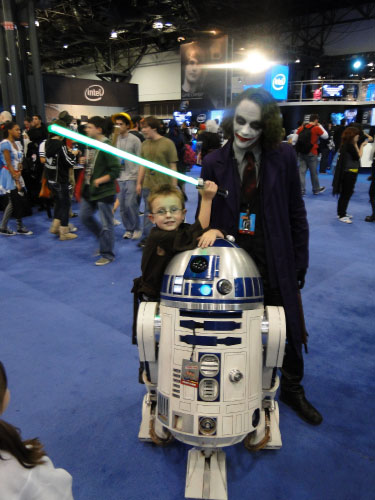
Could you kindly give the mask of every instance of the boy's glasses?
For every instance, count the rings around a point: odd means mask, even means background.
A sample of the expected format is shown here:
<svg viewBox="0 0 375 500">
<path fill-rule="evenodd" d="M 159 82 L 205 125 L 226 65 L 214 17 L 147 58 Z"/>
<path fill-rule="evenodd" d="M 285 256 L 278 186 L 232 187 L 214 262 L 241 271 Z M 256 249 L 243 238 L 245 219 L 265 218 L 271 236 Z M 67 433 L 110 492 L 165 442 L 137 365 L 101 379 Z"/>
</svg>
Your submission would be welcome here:
<svg viewBox="0 0 375 500">
<path fill-rule="evenodd" d="M 162 208 L 152 214 L 154 215 L 165 216 L 168 212 L 172 215 L 174 215 L 183 210 L 182 208 L 174 207 L 169 208 L 171 209 L 166 209 Z"/>
</svg>

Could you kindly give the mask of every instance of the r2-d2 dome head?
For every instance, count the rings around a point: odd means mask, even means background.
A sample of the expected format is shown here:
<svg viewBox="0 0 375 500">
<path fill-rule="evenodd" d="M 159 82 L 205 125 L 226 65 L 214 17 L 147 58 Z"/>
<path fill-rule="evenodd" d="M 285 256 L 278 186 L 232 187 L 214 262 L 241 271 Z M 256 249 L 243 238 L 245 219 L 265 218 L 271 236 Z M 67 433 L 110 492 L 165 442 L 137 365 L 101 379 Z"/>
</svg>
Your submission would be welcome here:
<svg viewBox="0 0 375 500">
<path fill-rule="evenodd" d="M 204 249 L 197 248 L 177 255 L 172 259 L 165 272 L 163 279 L 161 293 L 161 304 L 172 307 L 195 310 L 243 310 L 263 308 L 263 286 L 259 272 L 254 262 L 247 253 L 232 242 L 222 239 L 217 239 L 212 247 Z"/>
</svg>

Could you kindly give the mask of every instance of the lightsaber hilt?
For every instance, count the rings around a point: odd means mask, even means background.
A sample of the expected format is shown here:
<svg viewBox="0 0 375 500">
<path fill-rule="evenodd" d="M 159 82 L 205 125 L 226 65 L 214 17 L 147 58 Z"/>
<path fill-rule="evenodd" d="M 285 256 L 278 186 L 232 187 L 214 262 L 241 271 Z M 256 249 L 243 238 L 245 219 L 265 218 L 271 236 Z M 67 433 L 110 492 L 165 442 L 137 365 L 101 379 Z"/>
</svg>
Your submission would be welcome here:
<svg viewBox="0 0 375 500">
<path fill-rule="evenodd" d="M 218 187 L 217 194 L 218 195 L 223 197 L 226 198 L 228 197 L 229 192 L 228 190 L 224 188 Z M 203 189 L 204 187 L 204 182 L 205 182 L 202 178 L 198 178 L 198 184 L 196 185 L 197 189 Z"/>
</svg>

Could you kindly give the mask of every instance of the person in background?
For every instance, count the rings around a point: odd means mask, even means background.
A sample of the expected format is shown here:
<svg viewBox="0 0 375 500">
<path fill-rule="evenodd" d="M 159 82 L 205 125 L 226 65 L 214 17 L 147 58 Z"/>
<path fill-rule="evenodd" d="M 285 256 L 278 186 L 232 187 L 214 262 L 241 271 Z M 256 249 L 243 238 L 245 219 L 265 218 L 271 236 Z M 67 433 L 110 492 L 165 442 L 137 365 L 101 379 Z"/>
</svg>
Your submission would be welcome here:
<svg viewBox="0 0 375 500">
<path fill-rule="evenodd" d="M 317 170 L 318 160 L 318 143 L 319 139 L 328 139 L 328 133 L 319 123 L 319 116 L 316 114 L 311 114 L 309 123 L 298 128 L 297 133 L 299 137 L 296 144 L 296 150 L 298 153 L 299 167 L 302 195 L 305 195 L 305 180 L 307 169 L 310 173 L 313 195 L 318 195 L 324 192 L 326 188 L 320 186 Z M 301 133 L 305 134 L 308 129 L 310 129 L 310 140 L 311 148 L 305 153 L 301 152 L 299 145 L 303 137 Z"/>
<path fill-rule="evenodd" d="M 173 118 L 169 122 L 168 138 L 174 143 L 177 151 L 178 158 L 177 167 L 177 171 L 184 174 L 186 173 L 186 165 L 184 161 L 185 142 L 183 133 L 181 131 L 177 123 Z M 187 196 L 185 192 L 185 183 L 179 180 L 178 185 L 183 193 L 185 201 L 187 201 Z"/>
<path fill-rule="evenodd" d="M 152 116 L 148 116 L 142 122 L 142 132 L 146 139 L 142 144 L 141 153 L 142 157 L 157 164 L 170 168 L 172 170 L 177 171 L 177 167 L 178 157 L 176 148 L 173 141 L 166 137 L 164 137 L 159 133 L 160 125 L 160 121 Z M 147 238 L 152 228 L 152 224 L 148 216 L 150 212 L 147 200 L 151 190 L 163 184 L 171 184 L 177 187 L 177 179 L 147 168 L 140 165 L 136 188 L 138 196 L 142 194 L 145 205 L 143 237 L 138 246 L 144 247 Z"/>
<path fill-rule="evenodd" d="M 199 134 L 199 140 L 202 141 L 201 154 L 201 160 L 203 160 L 207 154 L 221 147 L 221 141 L 220 137 L 218 133 L 219 127 L 215 120 L 208 120 L 205 125 L 206 125 L 206 130 Z"/>
<path fill-rule="evenodd" d="M 51 226 L 49 232 L 59 236 L 60 241 L 71 240 L 77 238 L 77 235 L 72 233 L 69 225 L 70 199 L 69 187 L 70 183 L 69 180 L 70 170 L 74 167 L 75 161 L 75 157 L 78 153 L 78 151 L 73 152 L 68 150 L 65 139 L 58 135 L 52 135 L 45 143 L 45 153 L 41 152 L 41 160 L 45 157 L 45 173 L 48 183 L 48 185 L 54 196 L 54 218 Z M 63 127 L 66 127 L 65 121 L 58 120 L 54 123 Z"/>
<path fill-rule="evenodd" d="M 332 151 L 334 147 L 333 140 L 333 132 L 332 123 L 330 122 L 324 125 L 324 129 L 327 131 L 328 135 L 327 139 L 320 138 L 319 141 L 318 152 L 321 156 L 319 170 L 320 174 L 326 174 L 327 168 L 329 170 L 332 159 Z"/>
<path fill-rule="evenodd" d="M 132 121 L 133 126 L 129 131 L 130 133 L 134 135 L 142 142 L 144 142 L 145 138 L 143 134 L 141 132 L 141 127 L 142 117 L 138 115 L 131 119 Z"/>
<path fill-rule="evenodd" d="M 115 182 L 119 175 L 120 171 L 120 164 L 117 158 L 107 153 L 93 149 L 88 149 L 86 155 L 86 165 L 84 173 L 84 182 L 82 183 L 81 194 L 80 219 L 83 223 L 98 239 L 100 246 L 99 251 L 100 257 L 94 265 L 103 266 L 112 262 L 115 258 L 114 249 L 114 238 L 113 215 L 112 209 L 115 199 L 116 191 Z M 104 118 L 98 116 L 94 116 L 88 120 L 86 127 L 86 132 L 87 136 L 110 145 L 110 142 L 106 136 L 109 132 L 108 128 L 108 124 Z M 99 211 L 101 223 L 94 216 L 96 211 Z"/>
<path fill-rule="evenodd" d="M 331 174 L 334 175 L 335 170 L 337 163 L 339 155 L 339 152 L 341 144 L 341 139 L 343 132 L 345 129 L 346 119 L 344 118 L 340 120 L 340 125 L 335 126 L 333 129 L 333 133 L 334 151 L 333 159 L 331 165 Z"/>
<path fill-rule="evenodd" d="M 123 238 L 136 240 L 141 237 L 139 217 L 139 208 L 137 198 L 136 186 L 138 175 L 139 166 L 135 163 L 121 158 L 120 162 L 121 166 L 120 175 L 117 180 L 119 185 L 120 191 L 117 198 L 120 208 L 120 212 L 122 221 L 125 231 Z M 129 115 L 125 113 L 120 113 L 112 116 L 115 126 L 115 132 L 113 135 L 113 142 L 116 147 L 133 155 L 140 156 L 141 152 L 141 142 L 135 134 L 131 134 L 130 129 L 134 126 Z"/>
<path fill-rule="evenodd" d="M 0 418 L 0 500 L 73 500 L 72 489 L 72 478 L 68 472 L 62 469 L 56 469 L 51 461 L 47 456 L 40 441 L 36 438 L 23 441 L 18 429 Z M 6 411 L 10 400 L 10 393 L 4 365 L 0 362 L 0 415 Z"/>
<path fill-rule="evenodd" d="M 370 179 L 371 182 L 369 190 L 369 199 L 371 206 L 372 210 L 372 214 L 370 216 L 366 216 L 365 221 L 368 222 L 375 222 L 375 153 L 374 151 L 374 156 L 372 162 L 372 167 Z"/>
<path fill-rule="evenodd" d="M 335 175 L 333 181 L 333 194 L 339 194 L 337 209 L 337 216 L 339 221 L 348 224 L 352 224 L 352 216 L 347 213 L 347 207 L 354 192 L 354 188 L 356 183 L 360 166 L 360 159 L 363 153 L 363 149 L 368 142 L 368 140 L 363 141 L 360 147 L 358 147 L 359 136 L 360 137 L 358 128 L 349 126 L 344 131 L 342 135 L 342 143 L 340 149 L 340 156 L 339 161 L 336 167 Z"/>
<path fill-rule="evenodd" d="M 4 127 L 5 123 L 10 122 L 14 119 L 13 118 L 10 112 L 6 111 L 2 111 L 0 114 L 0 141 L 2 141 L 4 137 Z"/>
<path fill-rule="evenodd" d="M 23 212 L 23 207 L 22 198 L 25 194 L 24 189 L 24 182 L 22 176 L 22 164 L 23 154 L 20 142 L 21 130 L 19 126 L 13 122 L 7 122 L 4 127 L 4 138 L 0 145 L 0 191 L 7 196 L 8 202 L 4 212 L 0 230 L 0 235 L 11 236 L 16 234 L 25 235 L 32 235 L 33 233 L 25 227 L 22 220 Z M 17 231 L 15 232 L 8 228 L 8 221 L 13 214 L 17 222 Z"/>
</svg>

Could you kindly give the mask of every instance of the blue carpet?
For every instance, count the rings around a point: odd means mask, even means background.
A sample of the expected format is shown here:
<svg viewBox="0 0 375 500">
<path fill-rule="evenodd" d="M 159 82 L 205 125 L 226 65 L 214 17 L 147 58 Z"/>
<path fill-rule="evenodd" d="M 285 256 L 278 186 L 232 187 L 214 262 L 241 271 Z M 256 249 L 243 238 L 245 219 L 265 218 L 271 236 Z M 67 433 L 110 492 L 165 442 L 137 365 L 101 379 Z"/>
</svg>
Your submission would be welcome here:
<svg viewBox="0 0 375 500">
<path fill-rule="evenodd" d="M 30 237 L 18 236 L 0 239 L 0 264 L 1 317 L 0 358 L 7 368 L 12 396 L 11 405 L 4 418 L 21 428 L 24 438 L 39 436 L 56 466 L 65 468 L 72 474 L 75 500 L 93 500 L 175 500 L 183 498 L 188 447 L 176 442 L 164 450 L 137 440 L 144 389 L 137 383 L 138 351 L 131 344 L 132 298 L 130 291 L 133 278 L 139 275 L 141 253 L 135 242 L 122 240 L 123 229 L 116 227 L 116 261 L 100 269 L 94 266 L 96 242 L 78 222 L 79 238 L 74 241 L 60 242 L 48 232 L 49 222 L 45 214 L 38 213 L 24 222 L 36 233 Z M 319 196 L 308 194 L 305 198 L 311 230 L 310 267 L 303 295 L 307 324 L 310 335 L 309 354 L 305 358 L 306 366 L 305 385 L 308 396 L 324 414 L 324 423 L 317 428 L 304 424 L 286 405 L 280 404 L 280 421 L 283 443 L 282 450 L 249 454 L 241 444 L 227 449 L 227 468 L 230 499 L 256 498 L 263 500 L 369 500 L 375 498 L 374 453 L 375 431 L 373 425 L 375 406 L 373 392 L 375 341 L 374 267 L 375 225 L 362 221 L 369 212 L 367 176 L 361 174 L 349 210 L 355 218 L 352 225 L 341 224 L 336 218 L 336 202 L 329 191 Z M 192 222 L 195 211 L 196 192 L 188 186 L 188 221 Z M 321 175 L 321 184 L 329 187 L 333 176 Z M 311 191 L 309 178 L 306 190 Z"/>
</svg>

